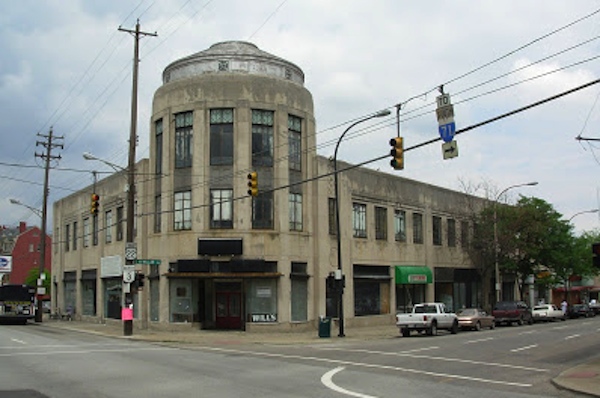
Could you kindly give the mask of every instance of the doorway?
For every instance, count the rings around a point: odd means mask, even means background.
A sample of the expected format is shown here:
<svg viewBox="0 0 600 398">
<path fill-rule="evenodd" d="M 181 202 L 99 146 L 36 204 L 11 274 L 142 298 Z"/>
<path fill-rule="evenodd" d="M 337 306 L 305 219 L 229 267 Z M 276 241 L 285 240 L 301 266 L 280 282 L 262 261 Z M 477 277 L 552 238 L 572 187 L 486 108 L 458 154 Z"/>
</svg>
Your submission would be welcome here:
<svg viewBox="0 0 600 398">
<path fill-rule="evenodd" d="M 216 297 L 215 301 L 216 329 L 236 329 L 238 330 L 242 328 L 242 307 L 241 282 L 229 282 L 227 283 L 220 283 L 216 284 L 215 293 Z"/>
</svg>

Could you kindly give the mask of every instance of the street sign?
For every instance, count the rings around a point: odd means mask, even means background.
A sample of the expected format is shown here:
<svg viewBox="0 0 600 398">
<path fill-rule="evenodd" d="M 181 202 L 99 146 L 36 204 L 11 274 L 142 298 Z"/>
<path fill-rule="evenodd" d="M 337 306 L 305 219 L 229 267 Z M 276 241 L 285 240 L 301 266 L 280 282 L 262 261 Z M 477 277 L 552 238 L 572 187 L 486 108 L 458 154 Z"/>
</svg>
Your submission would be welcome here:
<svg viewBox="0 0 600 398">
<path fill-rule="evenodd" d="M 137 257 L 137 247 L 135 242 L 128 242 L 126 243 L 125 252 L 125 257 L 126 261 L 135 261 Z"/>
<path fill-rule="evenodd" d="M 451 103 L 449 94 L 442 94 L 436 98 L 437 104 L 436 115 L 438 122 L 438 131 L 442 140 L 447 143 L 452 141 L 455 135 L 456 127 L 454 120 L 454 111 L 453 106 Z"/>
<path fill-rule="evenodd" d="M 455 141 L 450 141 L 452 142 L 447 142 L 443 144 L 442 145 L 443 159 L 448 159 L 453 158 L 458 156 L 458 151 L 457 142 Z"/>
<path fill-rule="evenodd" d="M 456 129 L 456 126 L 454 122 L 450 122 L 452 123 L 444 124 L 439 126 L 438 129 L 440 136 L 445 143 L 448 143 L 452 141 L 454 137 Z"/>
<path fill-rule="evenodd" d="M 123 281 L 126 283 L 132 283 L 135 279 L 135 271 L 124 271 L 123 276 Z"/>
<path fill-rule="evenodd" d="M 161 264 L 161 260 L 157 259 L 136 259 L 135 262 L 136 264 L 155 265 L 159 265 Z"/>
</svg>

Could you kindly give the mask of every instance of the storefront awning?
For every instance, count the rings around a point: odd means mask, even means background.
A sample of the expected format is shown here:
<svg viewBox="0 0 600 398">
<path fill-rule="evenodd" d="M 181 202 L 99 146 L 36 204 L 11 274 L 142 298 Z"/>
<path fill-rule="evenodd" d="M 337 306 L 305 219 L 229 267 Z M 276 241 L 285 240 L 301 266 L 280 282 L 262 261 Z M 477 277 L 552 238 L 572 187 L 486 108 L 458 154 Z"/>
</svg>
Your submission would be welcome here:
<svg viewBox="0 0 600 398">
<path fill-rule="evenodd" d="M 425 266 L 395 266 L 395 278 L 396 284 L 428 284 L 432 283 L 433 278 L 431 269 Z"/>
</svg>

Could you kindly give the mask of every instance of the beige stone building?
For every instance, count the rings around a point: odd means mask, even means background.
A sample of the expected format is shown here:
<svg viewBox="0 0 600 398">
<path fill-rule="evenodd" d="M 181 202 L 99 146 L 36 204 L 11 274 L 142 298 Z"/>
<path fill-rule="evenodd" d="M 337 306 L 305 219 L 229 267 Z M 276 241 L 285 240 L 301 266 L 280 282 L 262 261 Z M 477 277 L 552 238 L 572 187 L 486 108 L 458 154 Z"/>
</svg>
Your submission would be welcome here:
<svg viewBox="0 0 600 398">
<path fill-rule="evenodd" d="M 304 86 L 304 74 L 298 66 L 263 51 L 248 42 L 223 42 L 166 66 L 161 87 L 155 92 L 151 120 L 150 157 L 137 162 L 135 232 L 138 262 L 136 272 L 144 277 L 142 286 L 132 285 L 135 327 L 186 327 L 255 330 L 302 330 L 315 328 L 321 315 L 337 317 L 337 293 L 329 278 L 338 269 L 332 161 L 316 154 L 315 122 L 312 95 Z M 476 269 L 463 249 L 468 239 L 472 210 L 483 205 L 480 198 L 364 168 L 354 168 L 339 173 L 342 268 L 345 279 L 343 306 L 346 325 L 392 324 L 394 314 L 420 301 L 442 300 L 452 307 L 479 305 L 482 301 L 482 285 Z M 76 317 L 103 322 L 119 319 L 123 300 L 123 279 L 126 174 L 121 171 L 54 203 L 54 309 L 73 309 Z M 248 196 L 248 173 L 257 172 L 259 195 Z M 90 194 L 100 194 L 100 212 L 96 215 L 89 214 Z M 338 161 L 339 170 L 350 166 Z"/>
</svg>

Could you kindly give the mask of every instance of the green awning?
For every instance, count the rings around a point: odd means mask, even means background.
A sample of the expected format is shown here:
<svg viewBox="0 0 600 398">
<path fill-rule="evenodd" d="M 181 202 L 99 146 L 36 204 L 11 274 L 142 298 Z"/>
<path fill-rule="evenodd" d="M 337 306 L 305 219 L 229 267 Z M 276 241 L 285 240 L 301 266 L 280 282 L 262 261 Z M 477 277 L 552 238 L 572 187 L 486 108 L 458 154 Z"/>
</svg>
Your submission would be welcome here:
<svg viewBox="0 0 600 398">
<path fill-rule="evenodd" d="M 425 266 L 395 266 L 395 278 L 396 284 L 428 284 L 432 283 L 433 278 L 431 269 Z"/>
</svg>

